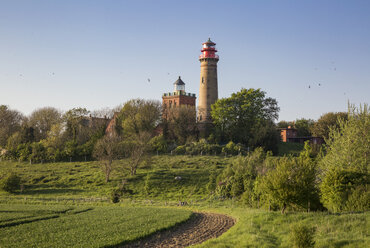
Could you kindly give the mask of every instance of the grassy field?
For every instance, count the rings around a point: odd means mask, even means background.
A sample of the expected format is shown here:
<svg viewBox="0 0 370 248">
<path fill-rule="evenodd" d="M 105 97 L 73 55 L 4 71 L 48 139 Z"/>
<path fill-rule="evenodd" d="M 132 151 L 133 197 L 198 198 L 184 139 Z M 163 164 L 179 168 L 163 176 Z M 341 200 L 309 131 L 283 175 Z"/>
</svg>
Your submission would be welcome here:
<svg viewBox="0 0 370 248">
<path fill-rule="evenodd" d="M 237 219 L 237 224 L 221 237 L 206 242 L 197 247 L 291 247 L 289 236 L 291 224 L 301 222 L 310 227 L 316 227 L 316 247 L 370 247 L 369 224 L 370 213 L 351 213 L 336 215 L 323 212 L 297 213 L 291 212 L 285 215 L 275 212 L 245 208 L 234 200 L 218 201 L 210 198 L 205 188 L 210 174 L 214 171 L 218 173 L 233 161 L 233 157 L 205 156 L 163 156 L 154 156 L 151 165 L 138 170 L 137 176 L 128 176 L 127 171 L 117 170 L 113 172 L 111 182 L 106 184 L 98 162 L 85 162 L 34 164 L 11 162 L 0 162 L 0 174 L 12 171 L 20 175 L 25 188 L 23 192 L 12 194 L 0 192 L 0 247 L 42 247 L 54 241 L 53 247 L 65 247 L 67 243 L 72 247 L 102 247 L 114 245 L 144 236 L 156 230 L 168 227 L 189 217 L 192 210 L 224 213 Z M 127 181 L 126 186 L 133 193 L 127 194 L 117 206 L 109 202 L 109 195 L 121 182 L 123 178 Z M 190 204 L 185 207 L 175 206 L 180 201 L 186 201 Z M 119 166 L 127 162 L 123 160 L 114 162 Z M 182 181 L 175 180 L 175 176 L 182 176 Z"/>
<path fill-rule="evenodd" d="M 0 192 L 0 201 L 10 197 L 33 198 L 49 198 L 53 199 L 58 198 L 105 198 L 109 196 L 113 188 L 117 187 L 122 182 L 122 178 L 126 180 L 126 187 L 133 192 L 125 197 L 136 199 L 150 198 L 166 200 L 169 199 L 199 199 L 207 197 L 207 193 L 205 189 L 210 173 L 216 170 L 220 171 L 235 158 L 230 157 L 206 156 L 164 156 L 154 156 L 150 165 L 137 171 L 137 175 L 133 176 L 128 175 L 127 170 L 121 169 L 126 162 L 125 160 L 115 161 L 116 170 L 112 174 L 110 183 L 104 183 L 104 176 L 98 162 L 47 163 L 43 164 L 33 164 L 13 162 L 0 162 L 0 174 L 4 174 L 10 172 L 14 172 L 22 178 L 25 189 L 22 194 L 14 195 L 10 195 L 4 192 Z M 179 181 L 174 179 L 178 175 L 183 179 Z M 150 177 L 146 186 L 145 181 L 147 177 Z"/>
<path fill-rule="evenodd" d="M 189 218 L 192 211 L 182 209 L 143 207 L 122 207 L 112 206 L 98 207 L 43 205 L 18 205 L 0 204 L 0 247 L 104 247 L 112 246 L 140 238 L 156 231 L 170 227 Z"/>
<path fill-rule="evenodd" d="M 292 247 L 290 236 L 291 224 L 301 222 L 306 226 L 316 228 L 315 243 L 315 247 L 320 248 L 338 248 L 351 247 L 355 248 L 370 247 L 369 228 L 370 213 L 360 213 L 336 215 L 325 213 L 290 213 L 283 215 L 278 212 L 270 212 L 263 210 L 250 209 L 235 207 L 226 208 L 222 207 L 213 209 L 208 207 L 202 209 L 206 211 L 219 212 L 236 217 L 237 221 L 236 225 L 219 238 L 207 241 L 195 247 L 203 248 L 210 247 L 220 248 L 227 247 L 283 247 L 285 248 Z"/>
</svg>

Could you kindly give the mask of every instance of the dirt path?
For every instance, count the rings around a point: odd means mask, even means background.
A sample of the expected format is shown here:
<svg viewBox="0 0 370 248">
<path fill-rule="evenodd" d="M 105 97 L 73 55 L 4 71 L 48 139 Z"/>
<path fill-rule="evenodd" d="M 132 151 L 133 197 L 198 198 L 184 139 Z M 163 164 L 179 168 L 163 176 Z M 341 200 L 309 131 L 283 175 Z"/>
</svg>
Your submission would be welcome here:
<svg viewBox="0 0 370 248">
<path fill-rule="evenodd" d="M 192 245 L 201 243 L 209 239 L 218 237 L 219 236 L 226 231 L 235 224 L 235 220 L 230 217 L 224 215 L 211 213 L 194 213 L 194 215 L 187 221 L 169 230 L 164 231 L 157 233 L 142 240 L 137 241 L 133 243 L 124 245 L 123 247 L 128 248 L 158 247 L 162 248 L 173 247 L 186 247 Z"/>
</svg>

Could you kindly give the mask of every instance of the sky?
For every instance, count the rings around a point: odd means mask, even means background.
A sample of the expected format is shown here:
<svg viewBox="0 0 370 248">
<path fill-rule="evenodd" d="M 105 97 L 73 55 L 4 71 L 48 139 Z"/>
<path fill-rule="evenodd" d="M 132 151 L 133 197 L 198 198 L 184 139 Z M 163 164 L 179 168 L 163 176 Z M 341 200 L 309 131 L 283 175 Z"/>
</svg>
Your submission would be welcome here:
<svg viewBox="0 0 370 248">
<path fill-rule="evenodd" d="M 218 65 L 218 86 L 219 98 L 227 97 L 243 88 L 259 88 L 266 92 L 266 96 L 276 99 L 280 108 L 279 120 L 293 120 L 303 118 L 317 120 L 323 113 L 346 111 L 349 102 L 358 106 L 370 100 L 370 1 L 351 0 L 269 1 L 265 0 L 245 1 L 173 1 L 65 0 L 0 0 L 0 102 L 27 115 L 38 108 L 52 106 L 64 111 L 76 107 L 84 107 L 91 111 L 108 107 L 112 108 L 134 98 L 161 100 L 162 93 L 173 91 L 173 84 L 180 75 L 186 85 L 186 91 L 199 95 L 200 65 L 198 58 L 202 44 L 210 37 L 215 42 L 220 58 Z"/>
</svg>

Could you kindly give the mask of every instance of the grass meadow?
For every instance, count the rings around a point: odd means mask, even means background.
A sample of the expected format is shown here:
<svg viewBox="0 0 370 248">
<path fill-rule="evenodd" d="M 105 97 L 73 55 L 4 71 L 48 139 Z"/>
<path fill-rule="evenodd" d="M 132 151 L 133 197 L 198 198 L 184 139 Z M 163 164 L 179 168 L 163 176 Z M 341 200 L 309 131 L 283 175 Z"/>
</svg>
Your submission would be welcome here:
<svg viewBox="0 0 370 248">
<path fill-rule="evenodd" d="M 125 243 L 145 236 L 156 231 L 166 229 L 186 220 L 191 216 L 191 211 L 183 209 L 165 208 L 141 207 L 96 206 L 92 207 L 81 206 L 41 205 L 18 205 L 2 204 L 0 207 L 0 247 L 107 247 Z"/>
<path fill-rule="evenodd" d="M 315 247 L 370 247 L 369 228 L 370 213 L 330 214 L 326 212 L 289 212 L 283 216 L 280 212 L 246 208 L 234 200 L 216 200 L 211 198 L 206 191 L 209 175 L 213 172 L 219 173 L 235 158 L 219 156 L 177 156 L 162 155 L 153 157 L 150 165 L 139 169 L 136 176 L 129 176 L 128 171 L 122 168 L 126 160 L 114 161 L 117 169 L 113 172 L 111 182 L 106 183 L 98 162 L 81 162 L 33 164 L 4 161 L 0 162 L 0 174 L 15 172 L 21 177 L 24 188 L 23 192 L 12 194 L 0 191 L 0 247 L 112 247 L 145 236 L 158 230 L 168 228 L 189 218 L 192 211 L 200 211 L 224 213 L 236 219 L 238 223 L 227 232 L 218 238 L 207 241 L 195 247 L 292 247 L 290 239 L 290 228 L 293 223 L 301 222 L 310 227 L 316 228 Z M 110 203 L 110 193 L 122 183 L 123 178 L 127 192 L 119 204 Z M 188 206 L 177 206 L 178 201 L 186 201 Z M 180 176 L 182 180 L 175 180 L 175 176 Z"/>
</svg>

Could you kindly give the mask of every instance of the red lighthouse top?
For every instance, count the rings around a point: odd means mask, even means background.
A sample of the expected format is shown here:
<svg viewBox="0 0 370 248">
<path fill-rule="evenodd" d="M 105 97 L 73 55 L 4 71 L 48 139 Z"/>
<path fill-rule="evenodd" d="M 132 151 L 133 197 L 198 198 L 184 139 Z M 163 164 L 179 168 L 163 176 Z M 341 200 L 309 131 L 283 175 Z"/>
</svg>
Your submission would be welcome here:
<svg viewBox="0 0 370 248">
<path fill-rule="evenodd" d="M 216 43 L 212 42 L 209 37 L 209 39 L 206 42 L 202 43 L 202 48 L 201 52 L 203 53 L 199 56 L 199 59 L 210 58 L 220 59 L 219 58 L 219 56 L 215 54 L 218 51 L 215 48 Z"/>
</svg>

